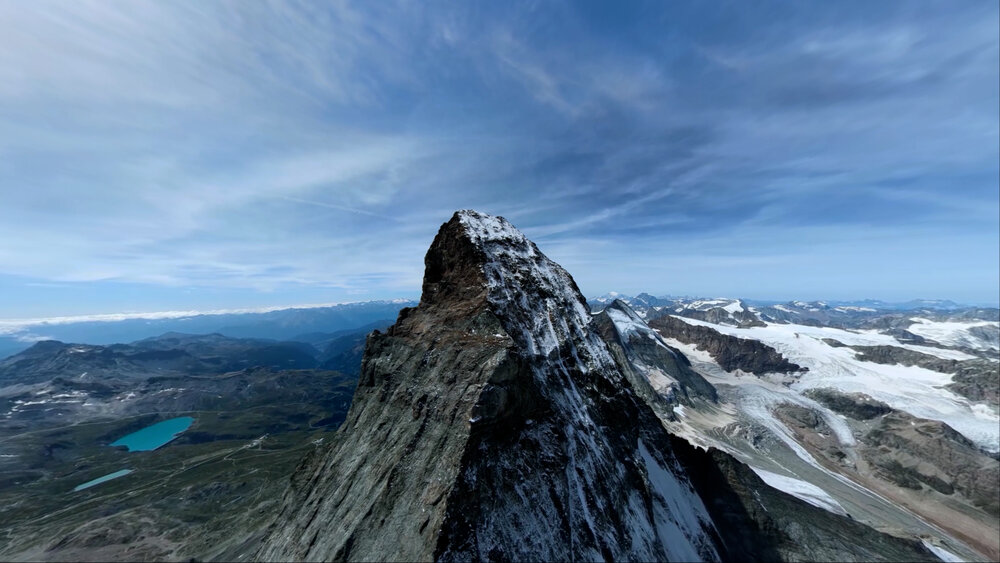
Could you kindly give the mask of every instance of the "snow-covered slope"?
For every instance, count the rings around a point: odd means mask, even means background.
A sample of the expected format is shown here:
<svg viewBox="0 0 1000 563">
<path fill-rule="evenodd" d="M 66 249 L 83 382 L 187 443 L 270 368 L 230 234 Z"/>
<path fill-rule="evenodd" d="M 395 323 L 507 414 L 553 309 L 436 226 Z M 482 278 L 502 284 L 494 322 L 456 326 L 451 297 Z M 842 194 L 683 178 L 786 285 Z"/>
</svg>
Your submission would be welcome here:
<svg viewBox="0 0 1000 563">
<path fill-rule="evenodd" d="M 913 322 L 908 328 L 909 332 L 947 346 L 966 347 L 976 350 L 1000 350 L 1000 323 L 989 321 L 936 321 L 924 318 L 914 317 Z"/>
<path fill-rule="evenodd" d="M 993 560 L 1000 552 L 995 506 L 1000 495 L 1000 464 L 995 460 L 1000 423 L 997 406 L 989 401 L 989 378 L 970 380 L 986 389 L 986 400 L 957 395 L 953 372 L 988 376 L 996 362 L 965 343 L 952 341 L 959 349 L 938 345 L 906 344 L 881 331 L 824 327 L 785 322 L 742 328 L 683 317 L 650 321 L 669 335 L 687 334 L 674 328 L 677 323 L 699 329 L 696 339 L 664 338 L 664 342 L 689 358 L 693 368 L 719 390 L 718 404 L 685 404 L 680 416 L 664 419 L 671 431 L 704 446 L 719 447 L 751 465 L 764 482 L 838 514 L 842 509 L 856 519 L 931 539 L 938 553 L 959 553 L 964 560 Z M 788 373 L 727 371 L 716 358 L 721 337 L 760 342 L 808 370 Z M 907 365 L 891 363 L 900 357 Z"/>
<path fill-rule="evenodd" d="M 754 472 L 758 474 L 764 482 L 773 487 L 788 493 L 813 505 L 837 514 L 848 515 L 842 505 L 821 488 L 800 479 L 753 467 Z"/>
<path fill-rule="evenodd" d="M 741 329 L 684 318 L 685 323 L 705 325 L 725 334 L 758 340 L 776 349 L 791 361 L 809 368 L 790 386 L 799 392 L 812 388 L 832 388 L 847 392 L 864 393 L 897 409 L 919 417 L 945 422 L 985 449 L 995 452 L 1000 450 L 1000 416 L 995 409 L 980 403 L 973 403 L 944 387 L 952 381 L 952 375 L 914 366 L 888 365 L 859 360 L 851 348 L 834 346 L 823 339 L 831 339 L 847 345 L 893 345 L 946 359 L 966 360 L 974 357 L 960 351 L 925 346 L 901 345 L 891 337 L 872 331 L 857 331 L 792 324 L 770 324 L 766 326 Z"/>
</svg>

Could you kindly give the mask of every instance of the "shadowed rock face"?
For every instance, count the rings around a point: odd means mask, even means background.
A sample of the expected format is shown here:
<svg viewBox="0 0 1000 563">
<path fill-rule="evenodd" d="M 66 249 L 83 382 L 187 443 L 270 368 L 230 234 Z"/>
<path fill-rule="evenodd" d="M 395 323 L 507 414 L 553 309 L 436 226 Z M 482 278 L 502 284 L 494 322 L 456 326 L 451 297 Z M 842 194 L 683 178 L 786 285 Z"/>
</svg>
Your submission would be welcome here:
<svg viewBox="0 0 1000 563">
<path fill-rule="evenodd" d="M 905 540 L 880 532 L 853 520 L 804 503 L 792 496 L 765 485 L 753 470 L 729 455 L 714 448 L 705 451 L 690 445 L 680 438 L 672 436 L 674 453 L 686 469 L 694 486 L 702 495 L 715 525 L 721 530 L 727 551 L 737 561 L 937 561 L 916 540 Z"/>
<path fill-rule="evenodd" d="M 709 327 L 693 325 L 671 316 L 664 316 L 650 321 L 648 325 L 661 333 L 664 337 L 673 338 L 688 344 L 693 344 L 709 353 L 724 370 L 733 371 L 737 369 L 757 375 L 768 373 L 789 373 L 803 371 L 802 367 L 789 361 L 773 348 L 756 340 L 743 339 L 723 334 Z"/>
<path fill-rule="evenodd" d="M 761 530 L 765 510 L 752 500 L 760 480 L 735 492 L 726 476 L 694 487 L 687 473 L 716 465 L 715 455 L 750 471 L 731 457 L 687 447 L 682 459 L 674 454 L 675 442 L 618 367 L 600 336 L 593 329 L 589 312 L 572 278 L 503 219 L 463 210 L 442 227 L 427 254 L 423 293 L 419 307 L 404 310 L 385 334 L 375 332 L 368 338 L 359 384 L 349 413 L 331 446 L 304 460 L 295 474 L 275 522 L 255 557 L 262 560 L 457 561 L 486 560 L 775 560 L 798 555 L 780 542 L 828 537 L 826 529 L 813 535 Z M 864 552 L 871 559 L 926 559 L 928 554 L 913 543 L 877 534 L 887 550 L 876 546 Z M 780 497 L 789 520 L 800 507 L 825 525 L 849 533 L 856 524 L 791 498 Z M 831 541 L 814 541 L 822 559 L 848 560 L 847 545 Z M 753 549 L 726 538 L 750 538 Z"/>
</svg>

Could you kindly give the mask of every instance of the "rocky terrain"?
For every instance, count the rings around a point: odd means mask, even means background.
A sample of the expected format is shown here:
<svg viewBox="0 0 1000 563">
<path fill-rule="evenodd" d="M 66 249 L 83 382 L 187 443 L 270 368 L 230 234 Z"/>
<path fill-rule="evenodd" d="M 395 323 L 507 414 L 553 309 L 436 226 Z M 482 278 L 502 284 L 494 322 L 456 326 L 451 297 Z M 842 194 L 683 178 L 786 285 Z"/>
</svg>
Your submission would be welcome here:
<svg viewBox="0 0 1000 563">
<path fill-rule="evenodd" d="M 998 364 L 994 361 L 980 358 L 965 360 L 948 359 L 891 345 L 871 346 L 856 346 L 851 347 L 857 354 L 857 359 L 883 364 L 893 365 L 916 366 L 947 374 L 953 374 L 953 381 L 946 387 L 973 401 L 981 401 L 1000 407 L 1000 377 L 998 377 Z"/>
<path fill-rule="evenodd" d="M 649 327 L 655 329 L 662 335 L 688 344 L 697 343 L 700 348 L 705 350 L 727 371 L 740 370 L 758 375 L 775 372 L 782 373 L 790 373 L 802 371 L 802 367 L 789 361 L 773 348 L 755 340 L 739 338 L 723 334 L 709 327 L 692 325 L 671 316 L 663 316 L 649 321 Z"/>
<path fill-rule="evenodd" d="M 860 437 L 857 451 L 874 471 L 870 475 L 912 490 L 938 493 L 948 496 L 957 494 L 963 496 L 973 505 L 992 515 L 1000 515 L 1000 500 L 997 496 L 997 484 L 1000 480 L 1000 462 L 985 455 L 971 442 L 946 424 L 936 421 L 917 418 L 862 395 L 849 396 L 826 389 L 809 395 L 852 419 L 867 421 L 865 433 Z M 839 462 L 847 456 L 835 440 L 828 439 L 834 433 L 813 410 L 786 404 L 777 414 L 789 427 L 799 431 L 804 443 Z"/>
<path fill-rule="evenodd" d="M 619 369 L 626 375 L 634 390 L 649 403 L 659 406 L 662 401 L 668 408 L 661 409 L 664 416 L 672 416 L 672 404 L 692 404 L 697 397 L 715 402 L 717 396 L 715 388 L 700 375 L 693 371 L 687 358 L 666 344 L 660 336 L 644 324 L 634 311 L 621 301 L 616 301 L 591 318 L 591 327 L 605 342 Z"/>
<path fill-rule="evenodd" d="M 973 560 L 994 560 L 1000 553 L 996 507 L 1000 494 L 997 454 L 998 413 L 991 390 L 1000 378 L 997 361 L 990 359 L 990 338 L 980 338 L 971 328 L 996 326 L 979 319 L 913 322 L 911 328 L 935 335 L 938 340 L 921 337 L 906 342 L 880 328 L 844 329 L 787 323 L 770 323 L 758 328 L 715 323 L 675 316 L 670 324 L 684 330 L 659 330 L 665 341 L 692 359 L 692 368 L 718 389 L 718 405 L 695 404 L 678 417 L 664 421 L 672 431 L 702 445 L 727 450 L 785 489 L 850 515 L 880 529 L 902 531 L 943 542 L 950 554 Z M 712 354 L 720 347 L 718 334 L 759 342 L 809 371 L 788 374 L 765 369 L 754 378 L 745 377 L 746 370 Z M 663 317 L 654 317 L 648 326 L 661 327 Z"/>
<path fill-rule="evenodd" d="M 357 377 L 322 369 L 284 369 L 289 366 L 318 364 L 308 344 L 227 338 L 216 335 L 191 336 L 173 333 L 127 345 L 96 346 L 44 341 L 2 363 L 6 385 L 0 388 L 0 559 L 65 561 L 231 559 L 226 550 L 241 543 L 266 523 L 272 506 L 301 457 L 342 423 L 356 386 Z M 110 445 L 114 440 L 159 421 L 181 416 L 192 417 L 193 425 L 168 444 L 153 451 L 128 452 Z M 122 469 L 132 470 L 127 476 L 81 491 L 73 490 L 80 484 Z"/>
<path fill-rule="evenodd" d="M 254 558 L 265 560 L 795 560 L 934 560 L 921 542 L 885 534 L 769 487 L 746 466 L 724 452 L 699 450 L 670 435 L 632 382 L 637 378 L 624 374 L 601 334 L 611 338 L 627 365 L 652 364 L 658 374 L 689 377 L 690 393 L 700 401 L 713 402 L 670 349 L 654 355 L 621 336 L 629 331 L 593 323 L 572 278 L 504 220 L 465 210 L 443 226 L 427 254 L 422 298 L 417 308 L 404 310 L 392 328 L 369 336 L 357 394 L 335 442 L 304 462 L 294 476 L 279 514 Z M 677 395 L 678 386 L 668 385 L 659 390 Z"/>
<path fill-rule="evenodd" d="M 872 330 L 895 337 L 894 343 L 913 344 L 959 350 L 977 357 L 1000 359 L 1000 309 L 961 305 L 948 301 L 931 301 L 921 300 L 902 303 L 889 303 L 873 300 L 851 302 L 793 301 L 782 303 L 726 298 L 654 297 L 646 292 L 634 297 L 616 294 L 588 301 L 596 312 L 618 299 L 629 305 L 640 317 L 649 320 L 668 315 L 702 321 L 709 324 L 743 328 L 759 327 L 772 323 L 856 330 Z"/>
</svg>

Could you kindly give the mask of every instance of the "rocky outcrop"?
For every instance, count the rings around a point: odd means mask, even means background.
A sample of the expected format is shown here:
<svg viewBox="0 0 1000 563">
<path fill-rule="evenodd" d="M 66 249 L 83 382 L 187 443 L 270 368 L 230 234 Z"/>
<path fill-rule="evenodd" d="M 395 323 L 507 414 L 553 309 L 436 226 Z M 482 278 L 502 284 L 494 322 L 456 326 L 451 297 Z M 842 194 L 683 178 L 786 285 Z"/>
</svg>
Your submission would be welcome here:
<svg viewBox="0 0 1000 563">
<path fill-rule="evenodd" d="M 462 211 L 443 226 L 428 252 L 421 305 L 404 311 L 387 333 L 369 336 L 357 393 L 334 447 L 297 475 L 273 530 L 257 557 L 266 560 L 584 560 L 601 559 L 638 560 L 717 559 L 719 555 L 709 517 L 670 453 L 669 437 L 651 410 L 636 396 L 597 335 L 588 330 L 589 314 L 572 278 L 502 219 Z"/>
<path fill-rule="evenodd" d="M 709 327 L 690 324 L 672 316 L 665 316 L 650 321 L 649 326 L 657 330 L 662 336 L 675 339 L 707 351 L 724 370 L 731 371 L 740 370 L 758 375 L 769 373 L 791 373 L 805 370 L 802 367 L 789 361 L 773 348 L 756 340 L 743 339 L 723 334 Z"/>
<path fill-rule="evenodd" d="M 793 431 L 798 442 L 804 445 L 809 449 L 820 453 L 829 459 L 841 463 L 846 463 L 847 454 L 843 451 L 836 434 L 830 427 L 822 416 L 814 410 L 797 404 L 789 403 L 782 403 L 775 407 L 773 411 L 775 417 Z"/>
<path fill-rule="evenodd" d="M 835 411 L 856 420 L 869 422 L 868 431 L 859 438 L 858 453 L 870 464 L 878 477 L 905 488 L 917 490 L 932 489 L 944 495 L 960 494 L 966 497 L 972 504 L 993 515 L 1000 513 L 1000 462 L 984 453 L 971 441 L 943 422 L 919 418 L 891 408 L 886 404 L 859 393 L 846 394 L 832 389 L 812 389 L 805 392 L 807 396 Z"/>
<path fill-rule="evenodd" d="M 970 441 L 943 422 L 917 418 L 902 412 L 896 411 L 881 418 L 878 425 L 865 436 L 860 453 L 886 479 L 908 488 L 920 489 L 925 485 L 947 496 L 957 492 L 970 500 L 973 504 L 994 515 L 1000 514 L 1000 462 L 985 455 Z"/>
<path fill-rule="evenodd" d="M 860 393 L 845 393 L 825 388 L 807 389 L 803 394 L 808 397 L 822 404 L 833 411 L 858 420 L 869 420 L 887 414 L 893 410 L 886 404 Z"/>
<path fill-rule="evenodd" d="M 717 401 L 717 393 L 714 387 L 692 369 L 687 358 L 664 342 L 661 336 L 654 331 L 624 301 L 616 300 L 592 318 L 591 327 L 605 342 L 618 367 L 627 377 L 635 390 L 648 402 L 655 405 L 690 404 L 696 396 L 712 402 Z M 672 411 L 666 407 L 661 414 L 672 418 Z"/>
<path fill-rule="evenodd" d="M 422 299 L 416 308 L 403 310 L 392 328 L 368 337 L 359 384 L 348 416 L 330 447 L 303 462 L 293 477 L 276 519 L 256 557 L 261 560 L 458 561 L 489 560 L 781 560 L 807 555 L 829 560 L 930 559 L 917 543 L 858 529 L 860 525 L 769 489 L 747 468 L 724 453 L 707 454 L 671 437 L 612 357 L 603 339 L 592 329 L 590 315 L 573 279 L 503 219 L 463 210 L 442 227 L 427 254 Z M 807 516 L 796 524 L 798 510 Z"/>
<path fill-rule="evenodd" d="M 725 531 L 722 535 L 728 553 L 737 555 L 736 559 L 744 561 L 937 561 L 916 540 L 899 538 L 879 532 L 851 519 L 805 503 L 792 496 L 765 485 L 754 471 L 728 454 L 712 448 L 706 451 L 690 445 L 681 438 L 672 437 L 674 453 L 685 468 L 694 486 L 706 501 L 706 506 L 716 526 Z"/>
<path fill-rule="evenodd" d="M 1000 368 L 1000 364 L 986 360 L 970 360 L 960 363 L 957 373 L 953 375 L 952 382 L 946 386 L 950 390 L 971 400 L 984 402 L 1000 407 Z"/>
</svg>

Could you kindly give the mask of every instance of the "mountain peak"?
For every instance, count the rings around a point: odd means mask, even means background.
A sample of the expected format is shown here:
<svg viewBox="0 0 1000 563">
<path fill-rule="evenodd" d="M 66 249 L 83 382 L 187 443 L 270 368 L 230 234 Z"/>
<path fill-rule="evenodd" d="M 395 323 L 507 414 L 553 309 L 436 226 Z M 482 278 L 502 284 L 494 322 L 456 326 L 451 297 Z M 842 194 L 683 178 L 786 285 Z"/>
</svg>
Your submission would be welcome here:
<svg viewBox="0 0 1000 563">
<path fill-rule="evenodd" d="M 505 218 L 469 210 L 455 212 L 451 220 L 441 227 L 425 258 L 426 268 L 421 303 L 432 306 L 445 304 L 453 310 L 466 312 L 473 307 L 484 305 L 497 316 L 507 333 L 532 354 L 546 355 L 571 336 L 581 337 L 589 320 L 589 311 L 584 297 L 570 274 L 543 254 L 536 246 Z"/>
<path fill-rule="evenodd" d="M 418 307 L 404 310 L 388 332 L 369 335 L 359 382 L 350 410 L 332 447 L 302 468 L 258 557 L 262 559 L 455 560 L 717 560 L 712 523 L 703 503 L 676 465 L 665 429 L 650 408 L 642 403 L 614 362 L 604 341 L 590 328 L 590 314 L 573 278 L 504 219 L 462 210 L 442 226 L 427 253 L 423 293 Z"/>
<path fill-rule="evenodd" d="M 467 209 L 455 212 L 452 221 L 456 220 L 464 226 L 477 244 L 500 241 L 515 241 L 523 244 L 530 242 L 525 236 L 504 217 L 481 213 L 475 210 Z"/>
<path fill-rule="evenodd" d="M 373 332 L 367 340 L 359 381 L 348 414 L 336 437 L 300 465 L 255 558 L 261 560 L 497 561 L 504 560 L 598 560 L 681 561 L 732 559 L 749 551 L 735 541 L 761 528 L 742 510 L 710 503 L 726 485 L 724 475 L 696 490 L 674 448 L 683 446 L 686 456 L 711 464 L 704 454 L 670 436 L 651 406 L 639 395 L 597 330 L 621 308 L 592 319 L 573 278 L 504 219 L 472 211 L 460 211 L 441 227 L 425 258 L 424 292 L 417 308 L 405 309 L 387 333 Z M 762 540 L 756 559 L 775 560 L 769 537 Z M 656 357 L 674 355 L 659 340 L 652 344 Z M 825 519 L 822 509 L 813 508 L 813 518 Z"/>
</svg>

